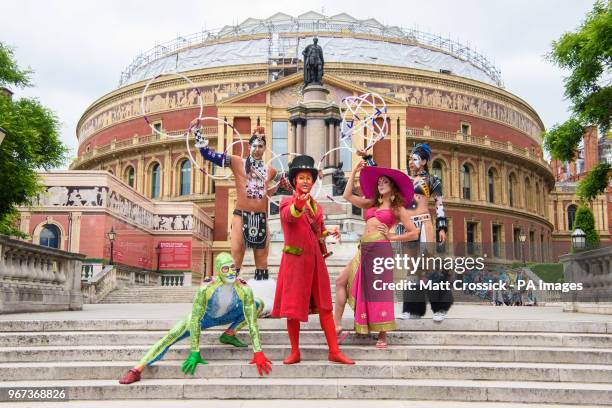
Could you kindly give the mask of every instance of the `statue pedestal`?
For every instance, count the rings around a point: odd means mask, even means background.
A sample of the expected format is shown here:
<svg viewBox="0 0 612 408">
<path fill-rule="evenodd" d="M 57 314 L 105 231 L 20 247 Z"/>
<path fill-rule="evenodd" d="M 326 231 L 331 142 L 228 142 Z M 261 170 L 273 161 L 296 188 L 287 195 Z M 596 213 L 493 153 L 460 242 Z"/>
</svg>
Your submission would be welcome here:
<svg viewBox="0 0 612 408">
<path fill-rule="evenodd" d="M 327 96 L 330 92 L 322 85 L 317 85 L 311 84 L 306 86 L 303 90 L 303 95 L 304 99 L 303 100 L 304 104 L 307 104 L 311 102 L 320 102 L 327 103 Z"/>
<path fill-rule="evenodd" d="M 290 119 L 293 126 L 293 138 L 294 152 L 302 154 L 307 154 L 315 159 L 315 164 L 319 162 L 326 152 L 337 146 L 339 137 L 339 125 L 341 121 L 340 109 L 335 102 L 326 100 L 330 92 L 324 86 L 311 84 L 305 87 L 302 92 L 304 98 L 296 105 L 289 107 Z M 331 163 L 331 159 L 336 159 L 331 158 L 323 163 L 322 168 Z"/>
</svg>

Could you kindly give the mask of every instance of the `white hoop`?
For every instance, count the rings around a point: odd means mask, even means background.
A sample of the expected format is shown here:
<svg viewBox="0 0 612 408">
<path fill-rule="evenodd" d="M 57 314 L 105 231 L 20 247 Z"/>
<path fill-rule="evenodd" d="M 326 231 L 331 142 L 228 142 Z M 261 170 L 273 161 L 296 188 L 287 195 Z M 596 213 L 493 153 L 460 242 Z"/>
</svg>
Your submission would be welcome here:
<svg viewBox="0 0 612 408">
<path fill-rule="evenodd" d="M 226 125 L 231 128 L 234 133 L 238 136 L 237 139 L 230 144 L 228 146 L 224 151 L 225 156 L 236 143 L 241 143 L 241 150 L 240 157 L 243 157 L 244 153 L 244 141 L 242 137 L 235 127 L 224 120 L 216 117 L 203 117 L 199 116 L 198 118 L 194 119 L 191 123 L 195 121 L 215 120 L 219 123 L 222 123 Z M 225 180 L 231 177 L 231 172 L 224 176 L 216 176 L 211 174 L 203 168 L 198 165 L 197 161 L 193 157 L 189 143 L 189 136 L 193 129 L 197 128 L 197 126 L 192 124 L 188 129 L 186 135 L 186 146 L 188 155 L 190 159 L 200 171 L 204 173 L 207 176 L 215 180 Z M 223 162 L 221 167 L 224 167 L 224 162 Z"/>
<path fill-rule="evenodd" d="M 387 107 L 385 101 L 380 95 L 373 93 L 368 93 L 357 96 L 351 96 L 347 97 L 342 100 L 346 107 L 343 114 L 340 131 L 340 139 L 346 147 L 349 147 L 346 140 L 354 134 L 362 138 L 366 143 L 365 151 L 371 149 L 375 144 L 386 136 L 388 124 L 387 123 Z M 361 131 L 365 128 L 371 130 L 371 137 L 365 136 Z M 382 124 L 378 123 L 377 118 L 382 118 Z M 365 103 L 369 110 L 362 107 Z M 380 100 L 380 106 L 376 104 Z"/>
<path fill-rule="evenodd" d="M 337 150 L 346 149 L 352 152 L 354 152 L 354 150 L 348 147 L 343 146 L 339 146 L 337 147 L 327 151 L 321 158 L 317 166 L 317 171 L 321 173 L 321 166 L 326 156 L 333 152 Z M 319 184 L 318 189 L 314 195 L 312 196 L 318 201 L 319 199 L 319 195 L 321 191 L 322 185 L 322 179 L 321 179 Z M 331 197 L 326 197 L 329 198 L 334 202 L 339 203 Z"/>
<path fill-rule="evenodd" d="M 183 79 L 191 85 L 195 90 L 197 94 L 199 103 L 199 109 L 198 118 L 202 117 L 204 105 L 200 90 L 195 85 L 189 78 L 184 75 L 177 72 L 168 72 L 159 74 L 149 80 L 146 84 L 141 94 L 140 103 L 141 113 L 154 134 L 156 134 L 160 136 L 164 136 L 168 138 L 180 138 L 186 135 L 184 134 L 177 136 L 170 135 L 166 133 L 156 129 L 151 122 L 148 117 L 145 110 L 145 95 L 149 87 L 154 81 L 163 76 L 171 75 L 175 75 Z M 187 136 L 189 133 L 190 129 L 187 130 Z"/>
</svg>

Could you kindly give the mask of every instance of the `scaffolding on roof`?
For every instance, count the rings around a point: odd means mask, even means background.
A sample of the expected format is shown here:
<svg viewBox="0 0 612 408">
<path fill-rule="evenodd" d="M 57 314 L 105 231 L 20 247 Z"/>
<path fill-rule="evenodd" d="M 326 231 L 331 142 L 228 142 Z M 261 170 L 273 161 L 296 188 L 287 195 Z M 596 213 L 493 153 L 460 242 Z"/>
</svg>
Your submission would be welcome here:
<svg viewBox="0 0 612 408">
<path fill-rule="evenodd" d="M 242 23 L 234 26 L 227 26 L 214 30 L 206 30 L 178 37 L 170 41 L 156 45 L 151 49 L 140 53 L 121 74 L 119 87 L 129 83 L 133 73 L 142 67 L 156 60 L 189 48 L 203 46 L 223 40 L 265 33 L 269 40 L 268 55 L 268 80 L 274 80 L 289 72 L 298 71 L 300 58 L 297 54 L 300 37 L 305 33 L 328 33 L 369 35 L 383 39 L 407 41 L 444 52 L 469 63 L 486 74 L 497 86 L 503 87 L 500 71 L 484 55 L 461 43 L 435 34 L 426 33 L 416 29 L 410 29 L 383 25 L 374 19 L 358 20 L 344 13 L 330 17 L 314 12 L 308 12 L 295 18 L 282 13 L 278 13 L 266 19 L 249 18 Z"/>
</svg>

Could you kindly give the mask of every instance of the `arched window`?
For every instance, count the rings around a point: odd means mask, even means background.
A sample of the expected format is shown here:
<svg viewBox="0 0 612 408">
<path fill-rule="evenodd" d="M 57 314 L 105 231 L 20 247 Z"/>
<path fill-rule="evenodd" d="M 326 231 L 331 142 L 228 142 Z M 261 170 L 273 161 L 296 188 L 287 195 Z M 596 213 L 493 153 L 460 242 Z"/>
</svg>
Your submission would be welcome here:
<svg viewBox="0 0 612 408">
<path fill-rule="evenodd" d="M 495 177 L 493 169 L 489 168 L 487 176 L 488 176 L 488 200 L 491 204 L 495 202 Z"/>
<path fill-rule="evenodd" d="M 471 180 L 470 169 L 468 165 L 464 164 L 462 168 L 463 172 L 463 198 L 469 200 L 471 197 Z"/>
<path fill-rule="evenodd" d="M 42 229 L 40 234 L 40 238 L 39 245 L 54 248 L 60 248 L 60 241 L 61 235 L 60 231 L 58 227 L 52 224 L 46 224 Z"/>
<path fill-rule="evenodd" d="M 514 174 L 510 174 L 509 178 L 508 179 L 508 203 L 510 207 L 513 207 L 515 203 L 514 202 L 515 187 L 516 181 Z"/>
<path fill-rule="evenodd" d="M 436 176 L 443 182 L 443 171 L 442 162 L 441 164 L 440 160 L 434 160 L 434 161 L 432 165 L 432 174 Z"/>
<path fill-rule="evenodd" d="M 129 186 L 133 188 L 134 187 L 135 179 L 135 171 L 133 166 L 128 166 L 130 167 L 127 167 L 124 173 L 124 180 Z"/>
<path fill-rule="evenodd" d="M 573 231 L 574 227 L 574 223 L 577 209 L 577 206 L 572 204 L 567 207 L 567 217 L 568 229 L 569 231 Z"/>
<path fill-rule="evenodd" d="M 191 162 L 188 160 L 184 160 L 180 166 L 180 192 L 179 192 L 181 196 L 188 195 L 191 193 Z"/>
<path fill-rule="evenodd" d="M 158 198 L 160 195 L 161 179 L 160 181 L 161 173 L 161 167 L 159 163 L 155 163 L 151 168 L 151 198 Z"/>
</svg>

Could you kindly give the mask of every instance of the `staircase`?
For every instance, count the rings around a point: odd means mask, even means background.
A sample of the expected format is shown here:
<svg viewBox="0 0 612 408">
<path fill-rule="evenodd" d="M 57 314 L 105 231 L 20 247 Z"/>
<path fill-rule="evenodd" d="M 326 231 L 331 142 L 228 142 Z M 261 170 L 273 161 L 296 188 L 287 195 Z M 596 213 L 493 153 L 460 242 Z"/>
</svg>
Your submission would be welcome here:
<svg viewBox="0 0 612 408">
<path fill-rule="evenodd" d="M 218 343 L 219 330 L 202 331 L 202 354 L 210 364 L 198 367 L 196 376 L 187 378 L 180 372 L 180 365 L 190 352 L 187 340 L 171 348 L 164 360 L 145 370 L 142 381 L 128 386 L 118 384 L 117 379 L 137 362 L 148 348 L 174 324 L 174 320 L 129 319 L 130 307 L 120 319 L 42 320 L 0 320 L 0 395 L 10 387 L 66 387 L 71 400 L 116 400 L 116 406 L 127 406 L 126 400 L 164 399 L 172 401 L 194 399 L 235 399 L 245 401 L 252 399 L 401 400 L 402 406 L 436 406 L 443 401 L 460 401 L 490 407 L 502 402 L 543 404 L 612 405 L 612 319 L 571 321 L 562 313 L 533 320 L 482 318 L 451 318 L 438 325 L 430 319 L 398 321 L 398 330 L 389 334 L 389 349 L 375 349 L 373 340 L 350 335 L 342 346 L 343 351 L 358 362 L 355 366 L 336 365 L 326 362 L 327 348 L 316 317 L 302 327 L 301 339 L 303 363 L 285 367 L 280 361 L 290 352 L 284 321 L 276 319 L 259 319 L 264 352 L 274 363 L 270 378 L 259 378 L 256 368 L 248 363 L 252 357 L 252 350 L 235 348 Z M 474 316 L 491 316 L 496 309 L 489 306 L 468 306 L 479 311 Z M 550 308 L 532 308 L 535 317 Z M 244 330 L 239 336 L 248 343 L 248 334 Z M 410 401 L 424 401 L 431 404 L 413 405 Z M 344 326 L 351 327 L 353 319 L 345 319 Z M 325 406 L 337 406 L 338 401 L 328 401 Z M 112 305 L 94 305 L 99 308 L 116 307 Z M 456 315 L 462 315 L 460 305 Z"/>
<path fill-rule="evenodd" d="M 99 302 L 107 304 L 114 303 L 191 303 L 197 290 L 198 286 L 131 286 L 116 289 Z M 337 267 L 329 268 L 331 288 L 333 294 L 335 290 L 335 278 L 341 272 L 341 268 Z M 253 277 L 254 272 L 252 268 L 248 268 L 241 277 L 247 280 Z M 270 271 L 270 278 L 277 279 L 277 268 Z"/>
<path fill-rule="evenodd" d="M 114 303 L 191 303 L 198 288 L 197 286 L 177 286 L 173 287 L 161 286 L 133 286 L 114 290 L 100 302 L 105 304 Z"/>
</svg>

